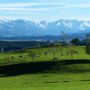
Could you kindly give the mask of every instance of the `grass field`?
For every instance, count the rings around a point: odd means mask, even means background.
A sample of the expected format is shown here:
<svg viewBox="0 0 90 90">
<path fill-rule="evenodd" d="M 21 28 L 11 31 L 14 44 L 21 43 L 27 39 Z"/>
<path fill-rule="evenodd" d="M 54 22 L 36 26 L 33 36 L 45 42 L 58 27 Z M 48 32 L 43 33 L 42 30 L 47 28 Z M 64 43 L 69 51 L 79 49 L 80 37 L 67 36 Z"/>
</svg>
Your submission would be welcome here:
<svg viewBox="0 0 90 90">
<path fill-rule="evenodd" d="M 89 90 L 90 88 L 90 55 L 87 55 L 84 46 L 77 46 L 79 47 L 74 47 L 74 50 L 78 52 L 79 53 L 74 54 L 72 59 L 71 55 L 68 55 L 66 54 L 69 49 L 68 47 L 58 47 L 54 50 L 56 50 L 55 55 L 56 53 L 56 58 L 58 58 L 59 59 L 53 60 L 53 52 L 52 54 L 53 48 L 49 47 L 37 48 L 28 49 L 20 50 L 15 52 L 0 54 L 0 90 Z M 38 54 L 39 52 L 40 54 L 40 56 L 36 58 L 32 59 L 29 55 L 29 51 L 30 52 L 32 51 Z M 63 54 L 63 55 L 60 54 L 64 53 Z M 47 52 L 46 54 L 44 53 Z"/>
<path fill-rule="evenodd" d="M 45 48 L 40 47 L 42 48 L 37 48 L 27 49 L 21 50 L 14 52 L 8 53 L 0 54 L 0 60 L 1 58 L 0 63 L 0 67 L 2 65 L 6 65 L 11 64 L 9 65 L 13 64 L 24 63 L 30 62 L 45 61 L 52 61 L 53 57 L 53 48 L 52 47 L 50 48 L 51 47 L 47 48 L 49 47 Z M 57 58 L 60 60 L 58 61 L 63 60 L 70 60 L 71 59 L 72 61 L 71 55 L 68 55 L 67 57 L 66 52 L 69 51 L 70 48 L 69 48 L 65 46 L 63 47 L 58 47 L 55 49 L 56 53 L 56 58 Z M 83 46 L 78 47 L 78 46 L 73 49 L 76 51 L 78 51 L 78 54 L 74 54 L 73 57 L 73 59 L 78 60 L 86 59 L 86 60 L 90 59 L 90 55 L 88 55 L 84 52 L 87 52 L 85 51 L 85 47 Z M 41 55 L 39 57 L 35 58 L 34 59 L 33 61 L 29 55 L 29 51 L 30 53 L 32 51 L 38 54 L 40 51 Z M 64 55 L 65 56 L 61 56 L 62 52 Z M 47 52 L 47 55 L 43 54 L 46 52 Z M 22 58 L 18 57 L 21 56 L 22 56 Z"/>
</svg>

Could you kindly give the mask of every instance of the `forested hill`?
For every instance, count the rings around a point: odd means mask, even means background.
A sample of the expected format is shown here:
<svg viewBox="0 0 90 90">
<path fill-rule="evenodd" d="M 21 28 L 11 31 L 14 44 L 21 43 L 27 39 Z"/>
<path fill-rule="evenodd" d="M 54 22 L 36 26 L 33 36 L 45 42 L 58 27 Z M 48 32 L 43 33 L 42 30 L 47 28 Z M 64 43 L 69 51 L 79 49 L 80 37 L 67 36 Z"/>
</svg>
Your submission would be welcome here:
<svg viewBox="0 0 90 90">
<path fill-rule="evenodd" d="M 42 45 L 42 46 L 47 44 L 49 42 L 44 42 L 30 41 L 0 41 L 0 52 L 4 52 L 16 50 L 20 49 L 24 49 L 25 48 L 38 46 Z"/>
</svg>

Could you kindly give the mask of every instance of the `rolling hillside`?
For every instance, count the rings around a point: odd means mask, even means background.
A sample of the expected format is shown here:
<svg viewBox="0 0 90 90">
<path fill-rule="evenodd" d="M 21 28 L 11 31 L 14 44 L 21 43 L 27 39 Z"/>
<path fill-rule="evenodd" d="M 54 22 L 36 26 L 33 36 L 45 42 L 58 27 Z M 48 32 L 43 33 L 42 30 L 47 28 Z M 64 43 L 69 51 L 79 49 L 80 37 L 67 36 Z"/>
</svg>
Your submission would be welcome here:
<svg viewBox="0 0 90 90">
<path fill-rule="evenodd" d="M 89 88 L 86 90 L 89 90 L 90 78 L 90 55 L 87 55 L 85 52 L 85 47 L 79 46 L 78 46 L 73 49 L 79 53 L 74 54 L 73 59 L 69 54 L 68 57 L 66 53 L 69 49 L 69 48 L 65 46 L 66 47 L 57 47 L 56 50 L 57 50 L 56 55 L 56 59 L 53 59 L 53 55 L 52 50 L 54 49 L 49 47 L 45 48 L 30 48 L 9 53 L 4 53 L 0 54 L 0 82 L 2 82 L 0 85 L 0 89 L 3 90 L 24 90 L 30 90 L 30 89 L 34 90 L 38 89 L 37 90 L 47 89 L 48 90 L 52 89 L 53 90 L 60 89 L 65 90 L 67 89 L 72 90 L 72 88 L 75 90 L 77 89 L 78 90 L 82 89 L 85 90 L 87 86 Z M 35 57 L 32 61 L 32 59 L 30 56 L 30 52 L 38 53 L 36 54 L 41 56 Z M 64 54 L 62 57 L 62 53 Z"/>
</svg>

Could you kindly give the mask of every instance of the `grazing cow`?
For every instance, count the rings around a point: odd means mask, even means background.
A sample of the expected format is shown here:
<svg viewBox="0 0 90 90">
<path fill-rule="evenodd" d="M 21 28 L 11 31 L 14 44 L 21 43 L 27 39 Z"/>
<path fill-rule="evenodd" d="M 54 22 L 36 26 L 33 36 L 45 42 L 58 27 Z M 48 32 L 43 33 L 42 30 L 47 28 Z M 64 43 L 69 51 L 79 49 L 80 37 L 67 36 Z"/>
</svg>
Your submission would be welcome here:
<svg viewBox="0 0 90 90">
<path fill-rule="evenodd" d="M 19 58 L 22 58 L 22 55 L 19 55 Z"/>
<path fill-rule="evenodd" d="M 74 51 L 75 55 L 76 54 L 80 53 L 78 51 Z"/>
<path fill-rule="evenodd" d="M 46 52 L 43 54 L 47 55 L 49 53 Z"/>
<path fill-rule="evenodd" d="M 36 58 L 39 58 L 41 56 L 36 56 Z"/>
<path fill-rule="evenodd" d="M 69 54 L 70 56 L 70 52 L 66 52 L 67 57 Z"/>
<path fill-rule="evenodd" d="M 15 56 L 11 56 L 11 59 L 15 58 L 13 57 Z"/>
<path fill-rule="evenodd" d="M 63 52 L 61 55 L 62 56 L 64 56 Z"/>
<path fill-rule="evenodd" d="M 39 52 L 39 55 L 41 55 L 41 52 Z"/>
</svg>

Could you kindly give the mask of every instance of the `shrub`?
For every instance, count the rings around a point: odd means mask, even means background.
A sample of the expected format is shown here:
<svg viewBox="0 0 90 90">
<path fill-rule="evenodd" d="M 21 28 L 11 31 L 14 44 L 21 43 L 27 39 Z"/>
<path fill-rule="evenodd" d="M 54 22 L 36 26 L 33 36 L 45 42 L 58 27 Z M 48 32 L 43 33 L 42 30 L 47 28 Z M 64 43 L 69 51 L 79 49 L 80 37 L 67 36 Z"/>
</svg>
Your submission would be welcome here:
<svg viewBox="0 0 90 90">
<path fill-rule="evenodd" d="M 87 45 L 86 48 L 86 54 L 89 54 L 90 56 L 90 45 Z"/>
</svg>

